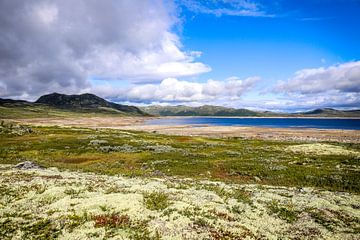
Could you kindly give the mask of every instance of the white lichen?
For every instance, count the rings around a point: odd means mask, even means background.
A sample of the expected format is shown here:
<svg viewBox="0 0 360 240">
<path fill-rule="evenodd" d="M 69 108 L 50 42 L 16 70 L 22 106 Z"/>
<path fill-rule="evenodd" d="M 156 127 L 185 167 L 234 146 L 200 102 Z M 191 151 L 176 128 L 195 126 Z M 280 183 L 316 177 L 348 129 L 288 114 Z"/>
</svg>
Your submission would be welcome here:
<svg viewBox="0 0 360 240">
<path fill-rule="evenodd" d="M 128 239 L 136 231 L 154 236 L 158 234 L 164 239 L 209 239 L 218 238 L 235 239 L 244 238 L 253 239 L 262 238 L 266 239 L 317 238 L 330 239 L 334 237 L 344 239 L 356 239 L 356 229 L 359 229 L 360 209 L 360 196 L 356 194 L 322 191 L 309 188 L 304 189 L 268 186 L 227 184 L 220 182 L 196 181 L 192 179 L 160 178 L 128 178 L 67 171 L 60 171 L 56 169 L 17 170 L 5 165 L 0 165 L 0 232 L 11 239 L 21 239 L 36 221 L 50 219 L 39 223 L 48 224 L 42 228 L 53 227 L 58 231 L 60 239 L 102 239 L 110 234 L 115 239 Z M 156 192 L 160 192 L 168 197 L 169 204 L 162 209 L 156 210 L 147 208 L 144 202 L 144 195 Z M 111 220 L 124 215 L 130 225 L 101 225 L 109 223 L 99 221 L 101 226 L 96 225 L 96 218 L 107 218 Z M 293 214 L 297 218 L 292 222 L 286 220 L 287 216 L 272 212 L 269 208 L 269 203 L 276 203 L 282 214 Z M 247 203 L 235 198 L 236 190 L 251 194 Z M 330 214 L 333 218 L 322 224 L 320 218 L 315 221 L 314 214 Z"/>
</svg>

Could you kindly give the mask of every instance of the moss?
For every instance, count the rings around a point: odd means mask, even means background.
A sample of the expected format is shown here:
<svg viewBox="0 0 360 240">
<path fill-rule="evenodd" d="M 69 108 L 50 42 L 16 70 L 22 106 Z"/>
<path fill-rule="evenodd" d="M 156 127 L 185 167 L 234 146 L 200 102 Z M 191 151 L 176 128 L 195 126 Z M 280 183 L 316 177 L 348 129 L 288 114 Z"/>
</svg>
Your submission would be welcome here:
<svg viewBox="0 0 360 240">
<path fill-rule="evenodd" d="M 1 235 L 3 239 L 12 239 L 12 237 L 18 229 L 18 226 L 15 225 L 18 225 L 9 218 L 4 218 L 6 219 L 1 219 L 0 224 L 0 235 Z"/>
<path fill-rule="evenodd" d="M 65 219 L 66 223 L 65 224 L 68 231 L 71 232 L 77 227 L 81 226 L 82 225 L 86 222 L 90 220 L 90 215 L 85 211 L 80 215 L 81 214 L 76 214 L 75 210 L 72 214 L 66 216 Z"/>
<path fill-rule="evenodd" d="M 287 207 L 281 206 L 277 201 L 273 201 L 269 203 L 268 204 L 268 208 L 271 214 L 273 214 L 277 215 L 280 219 L 284 220 L 289 223 L 292 223 L 298 220 L 298 213 L 292 209 L 292 206 L 285 206 Z"/>
<path fill-rule="evenodd" d="M 311 217 L 312 217 L 315 222 L 321 225 L 327 229 L 327 230 L 332 231 L 337 227 L 350 229 L 352 230 L 347 232 L 353 232 L 351 233 L 357 234 L 359 233 L 360 225 L 360 218 L 352 216 L 344 212 L 341 212 L 329 209 L 306 209 L 306 210 Z"/>
<path fill-rule="evenodd" d="M 56 238 L 60 235 L 61 231 L 60 229 L 56 227 L 54 223 L 49 219 L 41 219 L 29 225 L 22 227 L 21 228 L 23 234 L 22 238 L 25 239 L 33 239 L 40 240 L 45 239 L 43 240 L 54 239 Z"/>
<path fill-rule="evenodd" d="M 151 210 L 163 210 L 169 206 L 170 206 L 170 202 L 167 194 L 166 194 L 162 192 L 154 192 L 150 193 L 145 193 L 144 196 L 144 204 L 146 207 L 147 208 Z"/>
<path fill-rule="evenodd" d="M 232 197 L 239 201 L 240 202 L 246 203 L 248 204 L 252 204 L 251 193 L 248 191 L 241 189 L 235 189 L 234 191 L 233 189 Z"/>
</svg>

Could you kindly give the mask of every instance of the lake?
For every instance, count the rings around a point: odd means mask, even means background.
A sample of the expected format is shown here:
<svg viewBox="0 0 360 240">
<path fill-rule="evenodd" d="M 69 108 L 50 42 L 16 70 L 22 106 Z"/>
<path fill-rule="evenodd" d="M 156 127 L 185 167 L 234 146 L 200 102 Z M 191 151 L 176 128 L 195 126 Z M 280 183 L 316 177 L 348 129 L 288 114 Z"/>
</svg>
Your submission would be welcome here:
<svg viewBox="0 0 360 240">
<path fill-rule="evenodd" d="M 197 125 L 197 124 L 201 125 L 230 126 L 251 126 L 264 127 L 287 128 L 305 128 L 328 129 L 337 129 L 360 130 L 360 119 L 351 119 L 329 118 L 250 118 L 236 117 L 232 118 L 222 117 L 176 117 L 172 118 L 168 117 L 166 118 L 162 118 L 149 120 L 144 123 L 151 125 Z"/>
</svg>

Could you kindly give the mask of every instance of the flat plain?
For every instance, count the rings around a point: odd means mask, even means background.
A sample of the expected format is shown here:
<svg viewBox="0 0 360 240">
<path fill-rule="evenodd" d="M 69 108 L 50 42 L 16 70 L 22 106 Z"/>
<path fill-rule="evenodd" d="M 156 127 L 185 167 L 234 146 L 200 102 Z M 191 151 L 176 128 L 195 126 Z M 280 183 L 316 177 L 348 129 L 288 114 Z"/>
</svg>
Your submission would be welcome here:
<svg viewBox="0 0 360 240">
<path fill-rule="evenodd" d="M 142 124 L 143 118 L 123 118 L 96 116 L 92 118 L 75 117 L 39 119 L 8 119 L 1 124 L 0 147 L 1 176 L 0 233 L 7 239 L 25 238 L 46 239 L 57 237 L 61 239 L 283 239 L 357 239 L 360 231 L 360 182 L 360 154 L 359 131 L 321 130 L 308 129 L 302 132 L 288 129 L 251 128 L 231 127 L 147 126 Z M 14 168 L 15 163 L 30 161 L 44 167 L 27 170 Z"/>
</svg>

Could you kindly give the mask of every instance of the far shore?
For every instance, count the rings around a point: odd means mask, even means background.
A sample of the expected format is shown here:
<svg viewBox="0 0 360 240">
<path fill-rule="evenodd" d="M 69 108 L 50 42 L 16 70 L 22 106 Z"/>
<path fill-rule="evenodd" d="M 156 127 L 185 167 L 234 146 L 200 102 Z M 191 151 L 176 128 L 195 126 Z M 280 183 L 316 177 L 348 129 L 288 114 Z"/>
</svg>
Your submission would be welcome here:
<svg viewBox="0 0 360 240">
<path fill-rule="evenodd" d="M 349 117 L 341 116 L 337 117 L 315 116 L 154 116 L 151 118 L 159 118 L 157 119 L 164 118 L 271 118 L 275 119 L 282 118 L 287 118 L 306 119 L 360 119 L 360 117 Z"/>
</svg>

